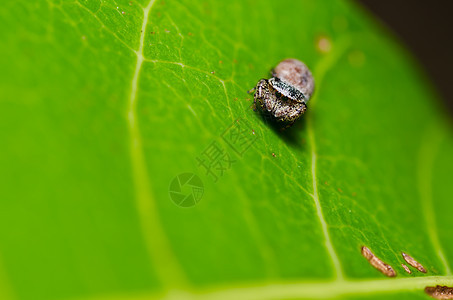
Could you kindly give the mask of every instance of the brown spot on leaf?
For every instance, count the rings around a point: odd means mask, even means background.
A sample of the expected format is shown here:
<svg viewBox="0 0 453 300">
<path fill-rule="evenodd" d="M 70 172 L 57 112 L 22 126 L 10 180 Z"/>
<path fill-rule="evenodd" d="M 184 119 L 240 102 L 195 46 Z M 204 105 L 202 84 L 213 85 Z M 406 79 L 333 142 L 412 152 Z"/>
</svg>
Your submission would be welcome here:
<svg viewBox="0 0 453 300">
<path fill-rule="evenodd" d="M 453 299 L 453 287 L 443 286 L 438 285 L 434 287 L 429 286 L 425 287 L 424 292 L 433 298 L 438 299 Z"/>
<path fill-rule="evenodd" d="M 409 269 L 409 267 L 404 264 L 401 264 L 401 265 L 406 272 L 410 274 L 413 272 Z"/>
<path fill-rule="evenodd" d="M 318 37 L 316 41 L 316 47 L 318 51 L 322 53 L 326 53 L 330 52 L 332 48 L 332 44 L 330 40 L 327 36 L 322 35 Z"/>
<path fill-rule="evenodd" d="M 362 246 L 361 251 L 362 255 L 366 258 L 371 265 L 385 275 L 389 277 L 395 277 L 396 273 L 391 266 L 385 263 L 374 255 L 371 251 L 371 250 L 364 246 Z"/>
<path fill-rule="evenodd" d="M 403 252 L 402 251 L 402 255 L 404 259 L 407 263 L 421 272 L 426 273 L 427 273 L 426 269 L 418 262 L 413 258 L 407 254 Z"/>
</svg>

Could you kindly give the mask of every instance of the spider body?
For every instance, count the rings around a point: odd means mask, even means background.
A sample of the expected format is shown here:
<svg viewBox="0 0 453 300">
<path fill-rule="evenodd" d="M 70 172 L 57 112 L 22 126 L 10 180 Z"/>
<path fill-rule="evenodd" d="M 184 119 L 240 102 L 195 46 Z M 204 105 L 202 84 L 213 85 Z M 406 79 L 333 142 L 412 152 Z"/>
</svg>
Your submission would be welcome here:
<svg viewBox="0 0 453 300">
<path fill-rule="evenodd" d="M 314 89 L 314 81 L 310 71 L 306 65 L 300 61 L 295 59 L 286 59 L 278 64 L 272 72 L 273 77 L 269 79 L 261 79 L 254 88 L 255 93 L 254 98 L 255 107 L 264 114 L 270 117 L 276 121 L 290 126 L 303 115 L 307 108 L 307 103 Z"/>
</svg>

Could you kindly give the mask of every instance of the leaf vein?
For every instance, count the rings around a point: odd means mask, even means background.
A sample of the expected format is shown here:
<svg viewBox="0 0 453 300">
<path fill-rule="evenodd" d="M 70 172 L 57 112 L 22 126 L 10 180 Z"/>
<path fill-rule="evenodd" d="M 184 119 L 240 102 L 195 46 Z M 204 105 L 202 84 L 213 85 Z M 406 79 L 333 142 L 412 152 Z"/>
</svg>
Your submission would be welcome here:
<svg viewBox="0 0 453 300">
<path fill-rule="evenodd" d="M 145 159 L 139 125 L 136 114 L 136 109 L 138 94 L 138 86 L 143 62 L 145 61 L 143 53 L 145 34 L 150 12 L 156 0 L 150 0 L 148 4 L 143 10 L 143 20 L 141 30 L 139 49 L 136 52 L 136 63 L 131 84 L 127 114 L 130 139 L 130 151 L 134 184 L 136 195 L 135 199 L 143 236 L 150 260 L 152 261 L 160 280 L 163 285 L 173 286 L 177 285 L 186 286 L 187 279 L 173 252 L 161 224 L 153 195 Z"/>
</svg>

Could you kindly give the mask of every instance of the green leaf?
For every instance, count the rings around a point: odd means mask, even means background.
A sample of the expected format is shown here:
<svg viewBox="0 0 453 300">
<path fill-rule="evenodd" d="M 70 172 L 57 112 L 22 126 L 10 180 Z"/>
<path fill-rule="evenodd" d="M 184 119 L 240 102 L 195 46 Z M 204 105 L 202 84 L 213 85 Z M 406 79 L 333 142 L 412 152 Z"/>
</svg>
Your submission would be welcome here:
<svg viewBox="0 0 453 300">
<path fill-rule="evenodd" d="M 315 298 L 378 299 L 384 295 L 398 299 L 428 298 L 423 292 L 424 286 L 440 284 L 452 285 L 451 264 L 453 260 L 451 182 L 453 138 L 436 96 L 408 53 L 365 12 L 347 1 L 201 1 L 125 0 L 27 1 L 5 1 L 0 12 L 0 91 L 1 187 L 0 228 L 0 298 L 6 299 L 147 299 L 167 296 L 176 298 L 257 299 Z M 301 59 L 312 69 L 317 86 L 303 119 L 284 132 L 271 128 L 251 107 L 253 96 L 246 93 L 281 60 L 290 57 Z M 360 247 L 365 245 L 398 272 L 397 278 L 385 278 L 360 255 Z M 403 272 L 401 251 L 407 252 L 427 268 L 427 275 L 413 269 L 412 275 Z M 215 147 L 222 149 L 221 163 L 207 170 L 198 161 L 214 154 Z M 201 184 L 205 187 L 190 199 L 180 198 L 179 185 L 187 181 L 180 193 L 186 194 Z M 237 129 L 241 129 L 242 145 L 233 139 Z"/>
</svg>

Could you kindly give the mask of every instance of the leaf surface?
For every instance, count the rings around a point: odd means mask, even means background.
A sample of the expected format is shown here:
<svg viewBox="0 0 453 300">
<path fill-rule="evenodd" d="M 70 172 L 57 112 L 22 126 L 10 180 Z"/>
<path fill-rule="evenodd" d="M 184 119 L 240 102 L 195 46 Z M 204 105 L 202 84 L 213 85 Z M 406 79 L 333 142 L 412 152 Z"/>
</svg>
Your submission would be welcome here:
<svg viewBox="0 0 453 300">
<path fill-rule="evenodd" d="M 146 299 L 163 296 L 226 299 L 345 298 L 376 299 L 384 293 L 397 299 L 428 298 L 422 293 L 425 285 L 452 284 L 451 263 L 453 259 L 451 183 L 453 140 L 436 96 L 406 51 L 362 10 L 348 2 L 280 1 L 67 1 L 7 1 L 0 13 L 1 66 L 0 135 L 1 141 L 0 295 L 7 299 Z M 253 98 L 247 92 L 280 61 L 291 56 L 302 60 L 311 68 L 317 86 L 303 119 L 286 131 L 275 130 L 250 108 Z M 177 174 L 196 173 L 203 183 L 204 194 L 196 206 L 182 209 L 170 200 L 169 187 Z M 360 254 L 360 246 L 365 245 L 397 271 L 399 277 L 385 279 Z M 401 267 L 403 250 L 422 263 L 429 273 L 406 274 Z M 206 170 L 200 162 L 217 146 L 221 151 L 221 163 Z M 237 128 L 248 147 L 228 143 Z"/>
</svg>

